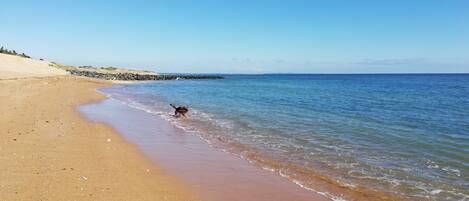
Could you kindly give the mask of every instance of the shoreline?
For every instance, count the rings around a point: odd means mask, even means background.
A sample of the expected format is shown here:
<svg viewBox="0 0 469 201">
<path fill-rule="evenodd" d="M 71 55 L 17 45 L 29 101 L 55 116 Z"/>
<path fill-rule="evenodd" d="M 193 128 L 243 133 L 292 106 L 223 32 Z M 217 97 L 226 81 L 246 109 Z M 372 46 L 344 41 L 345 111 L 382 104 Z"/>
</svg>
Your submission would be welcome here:
<svg viewBox="0 0 469 201">
<path fill-rule="evenodd" d="M 297 178 L 292 178 L 277 171 L 267 171 L 261 167 L 267 164 L 270 168 L 272 165 L 289 165 L 280 163 L 273 161 L 267 161 L 262 158 L 257 158 L 254 155 L 247 158 L 240 158 L 237 155 L 235 160 L 232 153 L 226 152 L 222 152 L 220 156 L 211 152 L 220 152 L 220 150 L 208 150 L 209 145 L 204 140 L 203 144 L 191 138 L 190 142 L 199 145 L 198 151 L 205 152 L 203 157 L 198 156 L 200 161 L 209 160 L 226 165 L 222 169 L 201 163 L 197 164 L 192 163 L 186 164 L 189 168 L 189 173 L 182 173 L 177 171 L 180 166 L 168 163 L 167 159 L 163 159 L 149 155 L 141 147 L 138 143 L 133 142 L 125 137 L 126 134 L 118 129 L 109 122 L 90 121 L 78 108 L 88 105 L 98 104 L 111 99 L 96 89 L 111 87 L 115 84 L 133 84 L 142 82 L 114 82 L 74 76 L 54 76 L 50 77 L 41 77 L 19 78 L 0 80 L 0 82 L 6 83 L 7 88 L 29 88 L 25 92 L 9 94 L 2 90 L 2 94 L 8 94 L 13 99 L 23 99 L 18 103 L 22 104 L 24 100 L 32 101 L 31 105 L 38 106 L 34 100 L 33 96 L 27 95 L 30 93 L 44 93 L 52 97 L 41 98 L 42 100 L 55 107 L 45 108 L 40 107 L 34 109 L 42 109 L 40 118 L 44 119 L 44 113 L 49 113 L 48 109 L 58 110 L 63 109 L 67 110 L 73 107 L 73 114 L 62 114 L 58 115 L 53 113 L 49 115 L 55 115 L 55 120 L 60 119 L 62 115 L 67 115 L 78 116 L 78 120 L 74 116 L 74 120 L 70 122 L 62 121 L 59 127 L 57 124 L 49 129 L 60 129 L 61 125 L 71 124 L 70 130 L 62 131 L 63 133 L 53 137 L 64 137 L 68 131 L 74 131 L 76 121 L 82 121 L 82 124 L 91 124 L 99 128 L 89 128 L 85 131 L 77 131 L 81 135 L 87 135 L 82 132 L 96 133 L 96 129 L 99 133 L 105 133 L 109 136 L 100 142 L 105 145 L 94 145 L 97 146 L 108 146 L 109 143 L 118 143 L 123 152 L 127 154 L 116 154 L 119 155 L 132 155 L 132 158 L 138 158 L 144 161 L 135 163 L 145 167 L 144 174 L 157 172 L 157 175 L 152 177 L 162 179 L 169 183 L 162 185 L 169 189 L 165 190 L 163 200 L 168 200 L 167 194 L 174 197 L 174 200 L 200 200 L 200 197 L 209 198 L 209 200 L 215 200 L 224 199 L 227 194 L 230 195 L 228 200 L 248 200 L 252 197 L 256 197 L 255 201 L 262 200 L 272 200 L 271 196 L 262 198 L 263 195 L 271 195 L 282 191 L 277 197 L 281 200 L 292 198 L 296 200 L 339 200 L 344 198 L 347 200 L 373 200 L 377 198 L 388 200 L 397 200 L 377 192 L 376 193 L 381 196 L 375 197 L 374 193 L 359 190 L 358 194 L 347 192 L 346 186 L 341 186 L 327 180 L 314 183 L 313 187 L 298 182 Z M 218 178 L 214 177 L 213 172 L 217 174 L 232 177 L 227 169 L 236 167 L 249 170 L 244 173 L 240 173 L 230 182 L 236 185 L 225 185 L 221 182 L 217 184 L 217 181 L 223 181 Z M 193 178 L 195 173 L 190 171 L 194 167 L 200 171 L 196 174 L 202 174 L 209 178 L 211 185 L 199 187 L 206 181 L 197 180 Z M 10 170 L 0 176 L 4 181 L 0 181 L 0 198 L 7 194 L 3 192 L 5 184 L 2 182 L 13 180 L 4 176 L 12 173 L 16 170 Z M 94 172 L 78 177 L 77 181 L 89 183 L 94 176 L 87 176 L 97 174 L 96 169 Z M 219 189 L 222 194 L 205 191 L 208 188 L 218 188 L 218 186 L 225 186 L 225 189 Z M 94 165 L 88 168 L 91 169 L 102 166 L 99 161 L 103 156 L 94 159 Z M 180 152 L 178 156 L 167 152 L 167 154 L 176 158 L 186 155 L 191 151 L 186 149 L 186 152 Z M 201 137 L 185 132 L 175 133 L 178 135 L 192 135 L 187 138 Z M 150 182 L 147 187 L 137 190 L 149 191 L 153 190 Z M 77 170 L 77 167 L 63 167 L 62 171 L 71 170 Z M 36 113 L 29 108 L 24 108 L 24 113 Z M 68 157 L 69 153 L 64 152 L 60 162 Z M 0 103 L 3 105 L 10 105 L 11 99 Z M 173 143 L 174 147 L 178 149 L 185 145 Z M 145 197 L 155 200 L 159 197 L 150 196 L 146 193 Z M 92 198 L 96 198 L 97 192 L 87 194 Z M 51 95 L 48 91 L 60 91 L 61 93 Z M 244 188 L 240 189 L 235 186 L 240 185 L 249 186 L 249 188 Z M 101 169 L 101 175 L 110 168 L 106 167 Z M 70 99 L 69 95 L 78 96 L 74 101 Z M 82 139 L 88 142 L 97 136 L 87 136 L 92 139 Z M 66 146 L 63 144 L 54 143 L 54 147 Z M 130 183 L 120 184 L 119 188 L 123 188 Z M 49 157 L 50 153 L 46 153 L 43 157 L 40 152 L 41 157 L 45 158 Z M 64 105 L 59 105 L 63 100 L 64 99 L 68 103 Z M 132 195 L 130 199 L 143 200 Z M 171 135 L 172 130 L 167 133 L 163 130 L 162 134 L 167 134 Z M 256 182 L 248 181 L 253 178 L 258 178 Z M 133 182 L 141 182 L 143 178 L 139 178 Z M 50 124 L 51 120 L 45 120 L 46 124 Z M 192 159 L 186 157 L 184 163 Z M 6 122 L 10 118 L 0 119 Z M 10 128 L 0 128 L 5 129 L 10 133 Z M 112 181 L 112 179 L 102 179 L 105 181 Z M 112 198 L 114 195 L 111 197 L 101 197 L 104 199 Z M 78 194 L 85 189 L 80 188 Z M 280 197 L 285 193 L 288 197 Z M 184 195 L 183 198 L 179 197 L 180 193 Z M 125 197 L 123 194 L 115 197 Z M 113 157 L 108 153 L 106 157 Z M 176 193 L 167 193 L 175 190 Z M 33 179 L 35 178 L 25 178 L 25 180 Z M 63 99 L 57 98 L 53 97 L 59 96 Z M 165 125 L 161 121 L 159 125 Z M 94 155 L 100 155 L 100 153 L 94 153 Z M 322 178 L 320 174 L 315 176 Z M 38 168 L 35 165 L 31 168 Z M 309 172 L 302 172 L 308 175 Z M 281 183 L 277 184 L 272 186 L 273 183 Z M 125 190 L 118 190 L 124 193 Z M 168 123 L 165 119 L 160 119 Z M 176 171 L 171 171 L 171 169 L 176 169 Z M 41 172 L 36 172 L 39 176 Z M 28 194 L 32 198 L 37 198 Z M 36 118 L 35 121 L 41 121 Z M 16 143 L 18 139 L 14 138 Z M 111 174 L 107 176 L 116 176 Z M 120 180 L 114 180 L 116 183 Z M 21 191 L 15 191 L 16 194 Z M 160 184 L 157 188 L 161 188 Z M 48 188 L 46 192 L 50 192 Z M 34 89 L 38 91 L 32 91 Z"/>
<path fill-rule="evenodd" d="M 275 175 L 295 184 L 298 188 L 307 189 L 308 191 L 323 195 L 332 200 L 405 200 L 410 199 L 396 193 L 392 193 L 375 189 L 365 187 L 358 185 L 356 186 L 352 183 L 343 183 L 316 169 L 307 168 L 296 164 L 283 162 L 268 156 L 264 156 L 261 151 L 238 142 L 229 142 L 219 141 L 220 139 L 214 138 L 189 131 L 185 131 L 187 135 L 194 135 L 204 140 L 206 146 L 214 147 L 219 151 L 223 151 L 241 158 L 257 168 L 262 169 L 265 171 L 274 173 Z M 165 117 L 160 117 L 160 112 L 154 111 L 148 108 L 134 107 L 124 103 L 129 107 L 136 109 L 143 113 L 149 113 L 163 119 L 168 122 L 173 122 Z M 120 102 L 126 98 L 122 97 L 116 99 L 111 96 L 104 89 L 101 93 L 108 95 L 110 99 L 114 99 Z M 243 151 L 249 150 L 245 153 L 239 153 Z M 171 125 L 179 128 L 181 126 Z M 113 124 L 108 122 L 108 124 Z"/>
<path fill-rule="evenodd" d="M 63 200 L 201 200 L 200 196 L 186 183 L 162 170 L 158 165 L 150 161 L 141 154 L 137 148 L 123 139 L 121 135 L 108 125 L 90 122 L 81 116 L 79 112 L 75 110 L 75 106 L 105 99 L 105 96 L 97 92 L 96 88 L 100 87 L 111 86 L 110 82 L 72 76 L 53 76 L 49 77 L 0 80 L 1 85 L 0 90 L 1 97 L 0 104 L 2 115 L 0 119 L 1 126 L 0 131 L 3 135 L 0 144 L 1 155 L 2 160 L 0 178 L 0 200 L 36 200 L 40 199 Z"/>
<path fill-rule="evenodd" d="M 114 99 L 110 98 L 101 101 L 80 106 L 78 110 L 90 121 L 108 124 L 118 131 L 128 142 L 137 146 L 141 152 L 157 164 L 161 165 L 165 170 L 189 183 L 205 198 L 212 201 L 220 200 L 231 201 L 243 200 L 262 201 L 275 201 L 290 200 L 305 201 L 309 200 L 322 201 L 331 200 L 331 198 L 315 192 L 302 188 L 273 172 L 266 171 L 235 155 L 210 146 L 207 142 L 195 135 L 174 126 L 162 118 L 128 106 Z M 129 126 L 128 122 L 133 122 Z"/>
<path fill-rule="evenodd" d="M 360 187 L 354 188 L 340 183 L 313 170 L 306 169 L 294 164 L 289 164 L 263 157 L 261 155 L 255 154 L 240 155 L 231 151 L 229 147 L 224 147 L 222 144 L 216 143 L 212 145 L 209 141 L 201 136 L 187 131 L 182 131 L 181 133 L 173 134 L 174 135 L 188 135 L 199 138 L 203 141 L 203 146 L 214 148 L 214 151 L 223 152 L 229 157 L 235 156 L 247 163 L 254 168 L 259 169 L 281 179 L 286 180 L 297 188 L 304 189 L 308 191 L 312 194 L 320 195 L 324 198 L 331 200 L 403 200 L 407 200 L 404 198 L 393 194 Z M 99 117 L 88 117 L 90 120 L 96 118 L 98 122 L 104 122 L 111 125 L 119 127 L 117 122 L 122 121 L 115 118 Z M 106 100 L 94 103 L 88 105 L 96 105 L 91 107 L 93 111 L 100 110 L 100 107 L 106 107 Z M 142 113 L 148 114 L 150 113 L 126 105 L 126 106 Z M 169 121 L 157 115 L 151 114 L 153 115 L 169 124 Z M 296 176 L 289 174 L 284 174 L 283 170 L 288 170 Z M 302 177 L 309 178 L 308 183 L 303 183 Z M 129 131 L 116 129 L 122 134 Z M 121 102 L 109 96 L 107 100 L 112 100 Z M 169 163 L 166 161 L 161 162 L 159 158 L 156 163 Z M 137 139 L 133 144 L 136 144 L 141 147 Z M 87 114 L 93 116 L 99 116 L 99 114 Z M 108 107 L 107 111 L 112 114 L 113 113 Z M 112 116 L 124 115 L 116 113 Z M 134 119 L 129 119 L 126 121 L 133 121 Z M 173 125 L 170 126 L 182 130 Z M 150 155 L 155 153 L 144 153 Z M 134 139 L 130 139 L 129 141 L 136 140 Z M 108 95 L 102 91 L 101 93 Z M 140 125 L 141 127 L 145 127 L 144 125 Z M 187 180 L 187 178 L 183 178 L 183 180 Z M 135 119 L 139 118 L 134 116 Z M 126 122 L 125 120 L 120 123 Z M 83 107 L 87 107 L 85 104 Z M 212 152 L 213 150 L 208 151 Z"/>
</svg>

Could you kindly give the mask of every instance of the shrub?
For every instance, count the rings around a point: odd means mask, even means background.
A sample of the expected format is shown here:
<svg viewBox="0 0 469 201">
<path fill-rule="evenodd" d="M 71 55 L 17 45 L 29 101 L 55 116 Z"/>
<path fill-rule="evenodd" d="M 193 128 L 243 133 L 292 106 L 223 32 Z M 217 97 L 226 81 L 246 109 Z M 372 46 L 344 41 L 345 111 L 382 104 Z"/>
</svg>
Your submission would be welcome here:
<svg viewBox="0 0 469 201">
<path fill-rule="evenodd" d="M 20 53 L 18 53 L 14 50 L 9 50 L 5 48 L 2 46 L 0 49 L 0 53 L 14 55 L 26 58 L 32 58 L 24 53 L 18 54 Z"/>
</svg>

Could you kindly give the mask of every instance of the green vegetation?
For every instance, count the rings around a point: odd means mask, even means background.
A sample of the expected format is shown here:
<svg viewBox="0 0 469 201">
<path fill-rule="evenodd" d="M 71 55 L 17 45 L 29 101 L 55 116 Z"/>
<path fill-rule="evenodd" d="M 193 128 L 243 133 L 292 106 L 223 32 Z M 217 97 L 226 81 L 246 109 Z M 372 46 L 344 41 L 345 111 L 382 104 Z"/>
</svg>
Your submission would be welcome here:
<svg viewBox="0 0 469 201">
<path fill-rule="evenodd" d="M 0 49 L 0 53 L 12 55 L 14 55 L 26 58 L 32 58 L 24 53 L 20 53 L 22 54 L 16 52 L 15 50 L 9 50 L 5 48 L 2 46 Z"/>
</svg>

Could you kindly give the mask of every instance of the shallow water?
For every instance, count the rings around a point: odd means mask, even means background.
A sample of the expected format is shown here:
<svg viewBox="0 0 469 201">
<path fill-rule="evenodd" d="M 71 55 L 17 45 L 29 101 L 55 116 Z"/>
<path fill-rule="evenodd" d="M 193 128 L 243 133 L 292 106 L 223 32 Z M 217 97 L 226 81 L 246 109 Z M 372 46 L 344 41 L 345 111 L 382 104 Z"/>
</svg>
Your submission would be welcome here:
<svg viewBox="0 0 469 201">
<path fill-rule="evenodd" d="M 236 201 L 240 200 L 247 201 L 282 201 L 286 200 L 305 201 L 326 201 L 334 197 L 322 195 L 300 188 L 286 179 L 279 177 L 273 172 L 263 170 L 254 166 L 243 159 L 209 146 L 207 142 L 198 137 L 174 126 L 162 118 L 130 107 L 113 99 L 107 99 L 100 102 L 81 106 L 77 109 L 89 119 L 95 122 L 104 122 L 116 129 L 125 139 L 134 144 L 148 157 L 156 162 L 165 172 L 169 172 L 172 176 L 176 176 L 189 183 L 205 200 L 214 201 Z"/>
<path fill-rule="evenodd" d="M 248 156 L 252 150 L 264 158 L 295 165 L 325 175 L 350 187 L 363 187 L 395 193 L 410 198 L 429 198 L 437 200 L 462 200 L 469 199 L 469 88 L 469 74 L 442 75 L 423 75 L 231 75 L 222 80 L 189 81 L 161 81 L 130 85 L 123 85 L 101 90 L 112 98 L 147 112 L 159 115 L 181 128 L 198 133 L 218 146 L 241 155 Z M 190 119 L 183 121 L 174 121 L 169 103 L 190 106 Z M 308 185 L 308 177 L 298 176 L 302 184 Z M 288 168 L 285 173 L 295 177 L 295 172 Z M 287 166 L 275 166 L 282 169 Z"/>
</svg>

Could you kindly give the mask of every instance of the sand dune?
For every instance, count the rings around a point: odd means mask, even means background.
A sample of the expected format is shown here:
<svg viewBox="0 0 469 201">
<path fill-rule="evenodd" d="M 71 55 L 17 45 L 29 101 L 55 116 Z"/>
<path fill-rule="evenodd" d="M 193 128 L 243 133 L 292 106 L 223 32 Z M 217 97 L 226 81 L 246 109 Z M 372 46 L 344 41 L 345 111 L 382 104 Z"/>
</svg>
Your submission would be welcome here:
<svg viewBox="0 0 469 201">
<path fill-rule="evenodd" d="M 24 78 L 27 77 L 39 77 L 59 75 L 64 75 L 68 73 L 64 70 L 53 67 L 49 61 L 44 61 L 26 58 L 18 56 L 3 54 L 0 53 L 0 79 Z"/>
</svg>

